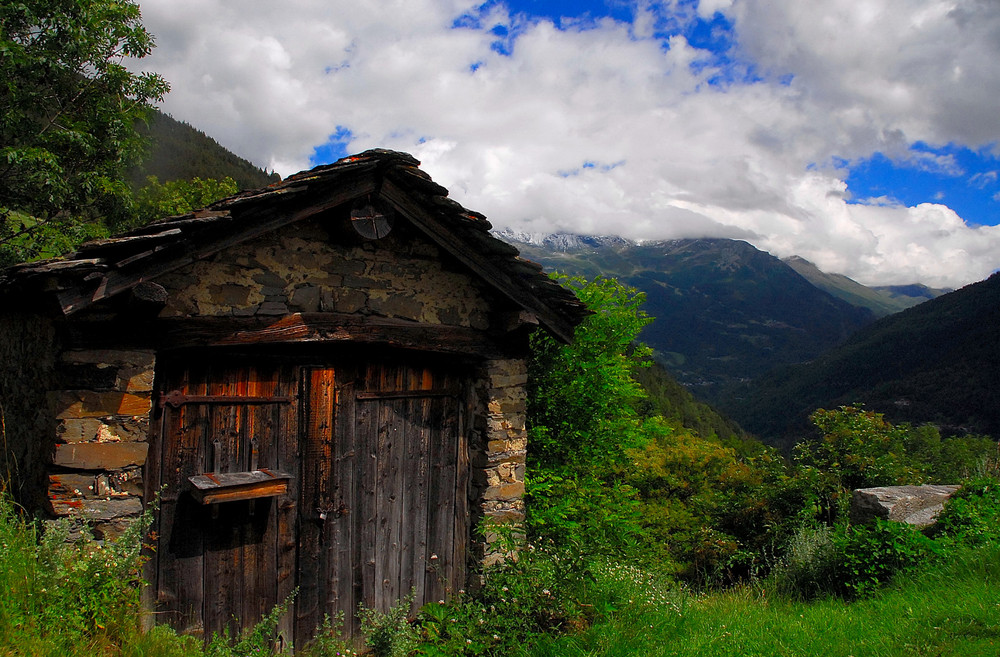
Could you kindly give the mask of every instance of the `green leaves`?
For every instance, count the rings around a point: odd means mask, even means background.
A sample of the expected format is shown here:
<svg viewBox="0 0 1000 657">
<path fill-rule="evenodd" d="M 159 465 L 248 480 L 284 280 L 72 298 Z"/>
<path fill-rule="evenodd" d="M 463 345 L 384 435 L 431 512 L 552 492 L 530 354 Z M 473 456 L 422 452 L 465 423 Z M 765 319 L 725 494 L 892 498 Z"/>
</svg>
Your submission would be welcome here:
<svg viewBox="0 0 1000 657">
<path fill-rule="evenodd" d="M 567 466 L 574 471 L 586 471 L 599 477 L 609 474 L 620 464 L 627 461 L 626 450 L 641 445 L 645 440 L 636 406 L 646 395 L 631 375 L 633 369 L 646 363 L 651 352 L 648 347 L 634 343 L 640 330 L 652 320 L 641 309 L 643 294 L 612 279 L 598 278 L 590 282 L 577 278 L 566 278 L 562 281 L 574 290 L 593 312 L 577 329 L 573 344 L 563 346 L 541 332 L 532 336 L 533 360 L 529 367 L 529 410 L 532 460 L 542 465 Z"/>
<path fill-rule="evenodd" d="M 182 180 L 168 181 L 161 184 L 155 176 L 148 176 L 146 185 L 137 192 L 137 214 L 139 223 L 146 223 L 160 218 L 182 214 L 207 206 L 216 201 L 234 194 L 238 191 L 236 181 L 229 176 L 221 180 L 194 178 L 190 181 Z"/>
<path fill-rule="evenodd" d="M 12 260 L 11 243 L 20 237 L 18 254 L 35 257 L 52 245 L 33 250 L 24 238 L 39 235 L 40 231 L 19 232 L 9 225 L 14 212 L 33 217 L 35 226 L 43 227 L 54 221 L 79 223 L 93 221 L 94 217 L 129 213 L 132 197 L 122 182 L 126 168 L 140 156 L 143 145 L 135 127 L 169 88 L 159 75 L 130 73 L 123 62 L 126 57 L 144 57 L 153 48 L 153 38 L 141 24 L 138 4 L 131 0 L 28 0 L 0 5 L 0 105 L 4 110 L 0 117 L 0 260 Z"/>
</svg>

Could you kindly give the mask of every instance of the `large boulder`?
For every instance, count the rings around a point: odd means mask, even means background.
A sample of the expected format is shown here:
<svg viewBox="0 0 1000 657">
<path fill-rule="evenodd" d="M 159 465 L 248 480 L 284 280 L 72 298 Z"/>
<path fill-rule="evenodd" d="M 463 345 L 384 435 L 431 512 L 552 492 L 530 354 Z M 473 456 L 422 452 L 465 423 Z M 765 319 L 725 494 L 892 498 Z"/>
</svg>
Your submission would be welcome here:
<svg viewBox="0 0 1000 657">
<path fill-rule="evenodd" d="M 948 498 L 960 487 L 956 485 L 914 485 L 857 489 L 853 491 L 850 510 L 851 523 L 862 524 L 873 522 L 876 517 L 923 527 L 933 524 Z"/>
</svg>

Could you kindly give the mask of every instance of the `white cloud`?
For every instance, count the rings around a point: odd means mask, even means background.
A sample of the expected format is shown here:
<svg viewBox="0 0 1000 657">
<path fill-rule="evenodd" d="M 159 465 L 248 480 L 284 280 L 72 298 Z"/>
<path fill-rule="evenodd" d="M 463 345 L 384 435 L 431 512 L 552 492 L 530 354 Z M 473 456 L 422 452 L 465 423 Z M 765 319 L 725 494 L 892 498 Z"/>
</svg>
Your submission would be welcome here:
<svg viewBox="0 0 1000 657">
<path fill-rule="evenodd" d="M 311 153 L 341 127 L 351 131 L 350 151 L 378 146 L 410 151 L 461 203 L 487 214 L 495 226 L 537 231 L 573 231 L 653 238 L 712 236 L 743 238 L 779 256 L 796 254 L 867 283 L 914 282 L 953 286 L 985 277 L 997 267 L 1000 233 L 993 228 L 970 228 L 944 206 L 901 207 L 893 203 L 852 204 L 834 158 L 864 158 L 876 150 L 902 158 L 915 140 L 985 146 L 1000 137 L 998 42 L 1000 11 L 987 1 L 831 0 L 821 6 L 794 0 L 704 0 L 696 11 L 703 17 L 723 10 L 734 22 L 741 55 L 765 75 L 759 82 L 709 83 L 718 72 L 710 55 L 677 36 L 664 43 L 649 36 L 667 22 L 693 20 L 693 14 L 670 16 L 674 3 L 642 2 L 636 26 L 605 20 L 570 29 L 514 16 L 494 5 L 475 27 L 451 28 L 457 16 L 476 13 L 479 2 L 428 0 L 298 0 L 281 3 L 220 0 L 141 0 L 144 17 L 160 46 L 142 66 L 162 72 L 173 86 L 163 109 L 207 132 L 239 154 L 285 175 L 308 166 Z M 507 26 L 510 57 L 492 50 L 495 25 Z M 929 154 L 919 166 L 957 172 L 955 161 Z"/>
</svg>

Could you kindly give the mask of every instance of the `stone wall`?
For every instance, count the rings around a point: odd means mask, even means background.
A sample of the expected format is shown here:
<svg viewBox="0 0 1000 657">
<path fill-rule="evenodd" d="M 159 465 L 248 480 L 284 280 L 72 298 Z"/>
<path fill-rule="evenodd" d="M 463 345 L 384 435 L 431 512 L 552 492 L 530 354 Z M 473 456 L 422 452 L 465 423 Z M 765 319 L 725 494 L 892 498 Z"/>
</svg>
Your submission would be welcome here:
<svg viewBox="0 0 1000 657">
<path fill-rule="evenodd" d="M 0 450 L 0 486 L 6 485 L 17 501 L 28 509 L 40 509 L 44 502 L 44 484 L 51 452 L 55 440 L 52 417 L 46 401 L 46 392 L 51 389 L 57 349 L 56 337 L 52 322 L 36 315 L 17 313 L 0 315 Z"/>
<path fill-rule="evenodd" d="M 148 440 L 155 357 L 153 351 L 99 350 L 73 350 L 62 353 L 56 364 L 54 388 L 47 394 L 55 422 L 55 442 L 48 479 L 48 508 L 57 517 L 67 516 L 89 520 L 97 537 L 120 532 L 127 521 L 141 513 L 143 506 L 143 486 L 142 473 L 149 447 Z"/>
<path fill-rule="evenodd" d="M 496 302 L 493 293 L 436 247 L 403 226 L 378 242 L 351 238 L 318 220 L 297 223 L 155 279 L 169 291 L 169 300 L 160 317 L 235 316 L 281 316 L 291 313 L 327 312 L 367 314 L 485 330 Z M 35 464 L 36 489 L 44 493 L 32 508 L 45 507 L 51 514 L 89 520 L 98 536 L 116 533 L 143 509 L 143 469 L 147 458 L 155 353 L 150 350 L 59 350 L 53 328 L 40 319 L 24 320 L 20 331 L 9 328 L 0 335 L 19 336 L 20 343 L 8 339 L 0 349 L 5 362 L 38 362 L 25 377 L 15 367 L 0 373 L 0 385 L 17 387 L 17 398 L 3 399 L 5 406 L 14 406 L 17 426 L 18 459 Z M 470 440 L 473 527 L 483 519 L 521 525 L 525 519 L 524 475 L 527 440 L 525 425 L 526 365 L 522 359 L 486 360 L 469 375 L 475 382 L 475 401 Z M 476 544 L 478 559 L 494 560 L 491 535 Z"/>
<path fill-rule="evenodd" d="M 402 227 L 379 241 L 365 241 L 343 237 L 317 220 L 298 223 L 225 251 L 212 258 L 157 279 L 171 294 L 161 317 L 206 316 L 277 316 L 299 312 L 359 313 L 414 320 L 421 323 L 442 324 L 487 329 L 490 308 L 479 282 L 464 272 L 447 268 L 437 247 Z"/>
<path fill-rule="evenodd" d="M 472 474 L 473 526 L 483 521 L 521 527 L 525 519 L 524 481 L 527 444 L 526 419 L 526 396 L 527 368 L 523 359 L 488 360 L 477 373 L 476 407 L 472 435 L 470 441 Z M 476 537 L 474 558 L 489 566 L 504 556 L 493 548 L 496 536 L 488 531 L 484 537 Z"/>
</svg>

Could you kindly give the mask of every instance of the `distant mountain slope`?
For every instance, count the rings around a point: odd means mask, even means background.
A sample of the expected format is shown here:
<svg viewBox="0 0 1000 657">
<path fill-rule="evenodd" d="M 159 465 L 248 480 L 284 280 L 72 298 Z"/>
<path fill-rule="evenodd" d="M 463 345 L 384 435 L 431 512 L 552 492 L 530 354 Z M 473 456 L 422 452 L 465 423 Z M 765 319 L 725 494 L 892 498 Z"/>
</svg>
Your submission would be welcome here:
<svg viewBox="0 0 1000 657">
<path fill-rule="evenodd" d="M 151 118 L 148 128 L 142 127 L 141 132 L 148 132 L 152 142 L 149 154 L 143 164 L 129 171 L 129 183 L 136 189 L 144 185 L 148 176 L 156 176 L 161 183 L 174 180 L 189 180 L 195 177 L 221 179 L 232 176 L 241 191 L 263 187 L 281 179 L 276 173 L 267 173 L 250 162 L 231 153 L 206 134 L 189 125 L 160 112 L 155 112 Z"/>
<path fill-rule="evenodd" d="M 745 428 L 771 442 L 787 442 L 803 429 L 805 416 L 815 408 L 860 402 L 894 420 L 916 423 L 930 422 L 952 431 L 968 431 L 1000 437 L 1000 273 L 988 279 L 882 319 L 855 334 L 847 342 L 808 364 L 783 368 L 746 387 L 741 395 L 731 397 L 720 406 Z"/>
<path fill-rule="evenodd" d="M 883 317 L 913 306 L 951 291 L 931 288 L 921 285 L 868 287 L 840 274 L 829 274 L 820 270 L 812 263 L 798 256 L 793 256 L 782 260 L 789 266 L 815 286 L 853 305 L 868 308 L 878 317 Z"/>
<path fill-rule="evenodd" d="M 501 236 L 516 245 L 523 255 L 554 270 L 591 277 L 601 274 L 618 279 L 647 293 L 646 311 L 656 319 L 640 337 L 656 351 L 657 359 L 682 383 L 702 398 L 713 402 L 725 386 L 762 375 L 774 366 L 811 360 L 875 319 L 870 311 L 850 305 L 815 287 L 784 263 L 742 241 L 719 239 L 692 239 L 636 244 L 623 239 L 557 235 L 528 242 L 525 237 L 503 232 Z"/>
<path fill-rule="evenodd" d="M 756 453 L 763 444 L 748 435 L 732 420 L 724 417 L 706 403 L 698 400 L 683 386 L 679 383 L 658 363 L 654 361 L 650 367 L 639 369 L 634 373 L 635 380 L 640 383 L 649 396 L 645 403 L 646 408 L 640 409 L 645 415 L 659 415 L 665 418 L 671 426 L 685 428 L 693 434 L 705 440 L 716 440 L 725 446 L 734 448 L 740 454 Z"/>
</svg>

